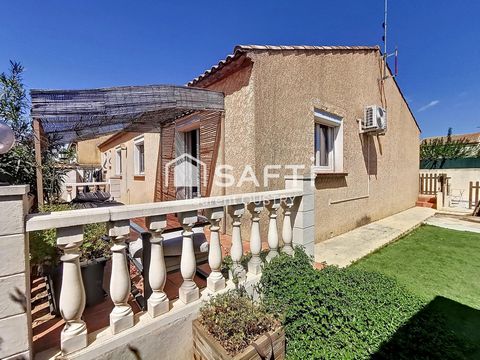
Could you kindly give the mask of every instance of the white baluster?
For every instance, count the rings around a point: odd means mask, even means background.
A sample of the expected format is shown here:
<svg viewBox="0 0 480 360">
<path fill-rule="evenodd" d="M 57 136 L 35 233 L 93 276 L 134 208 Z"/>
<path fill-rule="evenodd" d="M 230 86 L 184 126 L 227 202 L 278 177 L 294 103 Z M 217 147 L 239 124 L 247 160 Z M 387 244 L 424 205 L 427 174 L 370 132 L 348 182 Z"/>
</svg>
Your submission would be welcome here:
<svg viewBox="0 0 480 360">
<path fill-rule="evenodd" d="M 260 232 L 259 219 L 260 221 L 260 214 L 264 207 L 262 202 L 255 203 L 251 203 L 247 206 L 252 216 L 251 232 L 250 239 L 250 249 L 252 256 L 248 263 L 248 272 L 257 275 L 262 272 L 262 262 L 260 258 L 260 254 L 262 246 Z"/>
<path fill-rule="evenodd" d="M 126 246 L 125 242 L 130 232 L 129 220 L 121 220 L 108 223 L 108 227 L 109 235 L 114 243 L 112 247 L 112 270 L 110 284 L 110 296 L 115 306 L 110 314 L 110 325 L 112 333 L 116 334 L 133 326 L 134 324 L 133 312 L 128 302 L 131 287 L 129 270 L 126 259 Z"/>
<path fill-rule="evenodd" d="M 284 215 L 282 231 L 282 237 L 284 245 L 282 251 L 289 255 L 293 255 L 293 251 L 292 242 L 293 236 L 291 218 L 291 209 L 293 205 L 293 198 L 288 198 L 284 203 Z"/>
<path fill-rule="evenodd" d="M 163 290 L 167 279 L 166 268 L 163 249 L 163 240 L 162 233 L 167 225 L 166 215 L 146 217 L 146 225 L 152 235 L 150 240 L 151 246 L 150 266 L 148 272 L 149 283 L 152 289 L 152 293 L 147 302 L 148 312 L 151 317 L 156 317 L 169 311 L 169 299 Z"/>
<path fill-rule="evenodd" d="M 72 185 L 66 185 L 67 197 L 67 202 L 71 202 L 73 198 L 72 197 Z"/>
<path fill-rule="evenodd" d="M 267 206 L 270 213 L 269 216 L 268 240 L 269 249 L 270 249 L 266 259 L 268 262 L 272 259 L 278 255 L 279 242 L 277 224 L 277 212 L 280 206 L 280 200 L 272 200 Z"/>
<path fill-rule="evenodd" d="M 218 291 L 225 288 L 225 278 L 221 272 L 222 254 L 219 233 L 219 223 L 224 216 L 224 211 L 222 207 L 209 209 L 205 210 L 206 215 L 210 222 L 210 233 L 209 254 L 208 259 L 211 272 L 207 279 L 207 288 L 214 292 Z"/>
<path fill-rule="evenodd" d="M 194 277 L 196 272 L 196 261 L 193 242 L 193 237 L 192 226 L 197 222 L 198 218 L 196 210 L 195 211 L 180 213 L 179 218 L 183 228 L 182 237 L 183 235 L 182 247 L 181 262 L 180 266 L 183 282 L 179 290 L 179 299 L 186 304 L 196 300 L 199 298 L 199 289 L 194 281 Z"/>
<path fill-rule="evenodd" d="M 57 229 L 57 245 L 66 252 L 61 258 L 63 265 L 63 272 L 59 304 L 61 316 L 65 321 L 65 325 L 61 333 L 61 349 L 62 353 L 67 354 L 81 349 L 87 347 L 87 330 L 85 322 L 81 320 L 82 315 L 85 307 L 85 292 L 81 274 L 79 258 L 80 258 L 80 252 L 79 247 L 83 240 L 83 226 L 75 226 L 73 227 L 61 228 Z"/>
<path fill-rule="evenodd" d="M 244 204 L 237 204 L 229 207 L 229 212 L 233 219 L 232 226 L 233 224 L 232 233 L 232 244 L 230 254 L 233 262 L 231 274 L 232 276 L 232 280 L 236 278 L 238 281 L 242 281 L 246 278 L 245 270 L 241 264 L 241 260 L 243 253 L 243 247 L 240 228 L 241 224 L 241 218 L 245 212 L 245 208 Z"/>
</svg>

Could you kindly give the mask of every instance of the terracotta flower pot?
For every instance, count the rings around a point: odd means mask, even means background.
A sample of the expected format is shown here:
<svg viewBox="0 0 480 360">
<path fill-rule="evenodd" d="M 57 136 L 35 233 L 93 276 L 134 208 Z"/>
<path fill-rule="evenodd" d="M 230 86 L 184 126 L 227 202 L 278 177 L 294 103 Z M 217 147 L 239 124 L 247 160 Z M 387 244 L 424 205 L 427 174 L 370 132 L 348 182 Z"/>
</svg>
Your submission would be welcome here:
<svg viewBox="0 0 480 360">
<path fill-rule="evenodd" d="M 259 337 L 254 343 L 250 345 L 243 351 L 233 356 L 229 354 L 215 338 L 202 326 L 198 320 L 193 321 L 193 351 L 195 360 L 251 360 L 279 360 L 285 358 L 285 334 L 282 327 L 268 333 Z"/>
</svg>

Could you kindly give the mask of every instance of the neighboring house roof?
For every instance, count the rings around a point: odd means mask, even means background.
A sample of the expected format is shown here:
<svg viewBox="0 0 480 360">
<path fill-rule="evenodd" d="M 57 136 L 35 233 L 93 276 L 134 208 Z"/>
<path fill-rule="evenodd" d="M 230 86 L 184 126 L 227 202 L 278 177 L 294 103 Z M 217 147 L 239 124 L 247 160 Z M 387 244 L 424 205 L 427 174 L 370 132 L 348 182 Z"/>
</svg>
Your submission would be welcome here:
<svg viewBox="0 0 480 360">
<path fill-rule="evenodd" d="M 118 143 L 122 143 L 130 140 L 142 134 L 141 132 L 133 132 L 122 131 L 115 133 L 109 137 L 104 141 L 98 144 L 97 147 L 101 152 L 105 151 L 105 150 L 118 145 Z"/>
<path fill-rule="evenodd" d="M 474 132 L 476 133 L 458 134 L 452 134 L 451 137 L 452 140 L 455 141 L 463 139 L 466 139 L 468 144 L 479 144 L 480 142 L 480 132 Z M 431 137 L 423 138 L 422 143 L 436 139 L 442 139 L 446 140 L 448 136 L 435 136 Z"/>
<path fill-rule="evenodd" d="M 297 45 L 238 45 L 234 47 L 233 54 L 228 55 L 227 57 L 186 84 L 191 87 L 207 87 L 208 85 L 225 76 L 222 72 L 221 69 L 232 67 L 234 70 L 242 66 L 241 58 L 248 52 L 277 51 L 320 51 L 329 52 L 333 51 L 344 52 L 359 51 L 357 52 L 372 51 L 377 51 L 381 53 L 380 46 L 319 46 Z M 393 80 L 409 111 L 419 131 L 422 132 L 419 125 L 394 76 Z M 212 77 L 216 78 L 211 81 L 208 80 Z M 388 65 L 387 65 L 388 70 L 392 73 Z"/>
</svg>

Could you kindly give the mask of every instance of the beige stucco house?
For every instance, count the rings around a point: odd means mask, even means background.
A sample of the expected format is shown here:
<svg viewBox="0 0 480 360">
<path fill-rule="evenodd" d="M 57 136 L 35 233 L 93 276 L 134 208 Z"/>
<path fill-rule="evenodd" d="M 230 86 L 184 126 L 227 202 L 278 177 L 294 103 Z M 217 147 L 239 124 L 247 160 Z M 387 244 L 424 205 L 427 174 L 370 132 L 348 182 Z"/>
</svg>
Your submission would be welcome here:
<svg viewBox="0 0 480 360">
<path fill-rule="evenodd" d="M 73 142 L 68 145 L 75 150 L 75 157 L 71 164 L 61 164 L 68 169 L 65 175 L 61 188 L 60 198 L 64 201 L 70 201 L 75 195 L 76 190 L 75 185 L 100 180 L 97 172 L 101 169 L 101 153 L 98 147 L 99 144 L 111 137 L 107 135 L 91 139 Z"/>
<path fill-rule="evenodd" d="M 119 133 L 101 144 L 105 175 L 121 186 L 121 202 L 134 203 L 169 200 L 181 197 L 222 195 L 284 188 L 283 176 L 292 173 L 292 167 L 304 166 L 297 172 L 315 176 L 315 241 L 320 241 L 414 206 L 418 193 L 419 153 L 419 127 L 395 79 L 384 75 L 383 57 L 378 47 L 261 46 L 237 46 L 232 54 L 187 85 L 223 92 L 225 96 L 225 112 L 212 114 L 192 114 L 162 126 L 159 134 Z M 184 151 L 196 157 L 207 170 L 200 172 L 200 187 L 181 194 L 170 185 L 165 186 L 165 166 Z M 375 105 L 386 109 L 388 125 L 385 134 L 362 133 L 361 128 L 366 106 Z M 227 165 L 236 185 L 230 187 L 220 186 L 221 180 L 215 169 Z M 259 184 L 240 180 L 247 166 L 252 168 Z M 264 184 L 265 166 L 270 166 L 270 172 L 278 174 L 278 178 L 272 176 L 266 188 Z"/>
</svg>

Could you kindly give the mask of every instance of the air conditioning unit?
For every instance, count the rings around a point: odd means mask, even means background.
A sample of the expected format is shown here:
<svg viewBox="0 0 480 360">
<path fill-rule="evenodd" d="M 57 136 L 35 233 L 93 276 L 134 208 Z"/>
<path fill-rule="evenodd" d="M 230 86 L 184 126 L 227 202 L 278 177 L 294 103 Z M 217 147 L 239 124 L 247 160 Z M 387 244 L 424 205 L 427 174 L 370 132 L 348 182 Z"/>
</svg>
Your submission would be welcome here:
<svg viewBox="0 0 480 360">
<path fill-rule="evenodd" d="M 365 132 L 377 134 L 384 134 L 387 129 L 387 117 L 386 110 L 379 106 L 375 105 L 365 107 L 364 119 L 363 119 L 361 128 L 362 132 Z"/>
</svg>

